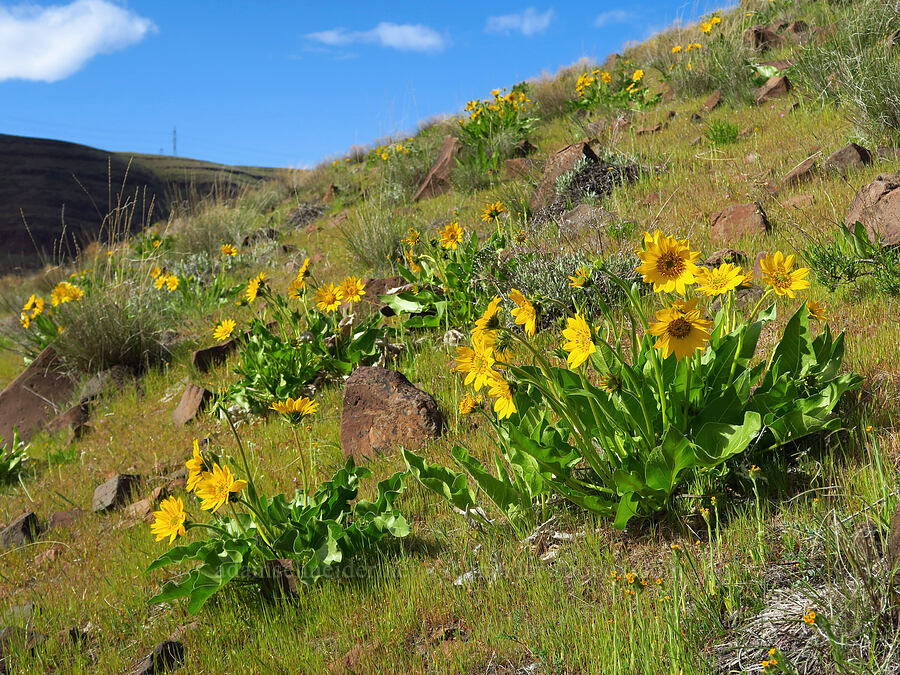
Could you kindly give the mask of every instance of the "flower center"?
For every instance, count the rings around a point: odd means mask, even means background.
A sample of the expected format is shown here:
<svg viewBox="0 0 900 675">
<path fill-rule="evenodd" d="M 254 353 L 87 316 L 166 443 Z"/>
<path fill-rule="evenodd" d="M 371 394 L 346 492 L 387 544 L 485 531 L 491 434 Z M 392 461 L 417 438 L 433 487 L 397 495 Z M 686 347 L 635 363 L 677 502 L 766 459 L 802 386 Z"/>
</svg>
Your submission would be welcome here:
<svg viewBox="0 0 900 675">
<path fill-rule="evenodd" d="M 658 271 L 664 276 L 674 278 L 680 276 L 686 268 L 685 259 L 675 253 L 669 252 L 664 254 L 658 259 L 657 266 Z"/>
<path fill-rule="evenodd" d="M 693 327 L 691 323 L 682 317 L 679 317 L 667 325 L 666 332 L 672 337 L 678 339 L 684 339 L 689 335 Z"/>
</svg>

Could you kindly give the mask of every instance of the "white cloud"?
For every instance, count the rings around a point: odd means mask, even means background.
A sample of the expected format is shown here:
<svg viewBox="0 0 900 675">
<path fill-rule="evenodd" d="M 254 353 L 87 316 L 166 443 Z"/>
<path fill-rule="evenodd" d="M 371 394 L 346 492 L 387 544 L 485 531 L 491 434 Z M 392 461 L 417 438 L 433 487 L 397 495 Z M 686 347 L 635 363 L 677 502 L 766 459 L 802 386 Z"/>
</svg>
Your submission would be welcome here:
<svg viewBox="0 0 900 675">
<path fill-rule="evenodd" d="M 619 23 L 624 23 L 636 17 L 635 14 L 629 10 L 619 9 L 615 9 L 602 12 L 595 18 L 594 25 L 597 27 L 604 27 L 608 25 Z"/>
<path fill-rule="evenodd" d="M 76 0 L 68 4 L 43 7 L 28 4 L 0 7 L 0 82 L 12 79 L 52 82 L 68 77 L 82 68 L 90 59 L 99 54 L 115 52 L 140 41 L 148 34 L 156 30 L 154 23 L 106 0 Z"/>
<path fill-rule="evenodd" d="M 554 16 L 554 12 L 551 8 L 542 13 L 531 7 L 517 13 L 498 16 L 492 16 L 487 19 L 485 31 L 508 34 L 512 32 L 518 32 L 526 36 L 531 36 L 544 31 L 550 24 Z"/>
<path fill-rule="evenodd" d="M 444 49 L 447 43 L 444 37 L 430 27 L 417 24 L 397 24 L 389 22 L 381 22 L 371 30 L 365 31 L 350 31 L 340 28 L 305 34 L 308 39 L 330 46 L 345 46 L 358 43 L 374 44 L 403 51 L 420 51 L 424 52 L 437 51 Z"/>
</svg>

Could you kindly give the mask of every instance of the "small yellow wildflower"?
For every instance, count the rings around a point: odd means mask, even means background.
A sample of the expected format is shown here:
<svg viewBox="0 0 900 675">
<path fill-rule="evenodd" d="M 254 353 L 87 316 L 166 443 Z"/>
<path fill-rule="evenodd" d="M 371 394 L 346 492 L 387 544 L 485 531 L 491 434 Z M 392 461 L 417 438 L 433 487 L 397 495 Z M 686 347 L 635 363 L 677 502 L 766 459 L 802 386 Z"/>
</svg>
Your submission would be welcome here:
<svg viewBox="0 0 900 675">
<path fill-rule="evenodd" d="M 247 482 L 243 480 L 236 480 L 232 472 L 228 466 L 223 467 L 216 463 L 211 472 L 206 472 L 194 491 L 201 500 L 201 509 L 215 512 L 222 506 L 228 503 L 231 494 L 240 492 L 247 486 Z"/>
<path fill-rule="evenodd" d="M 463 231 L 457 220 L 453 220 L 446 225 L 439 233 L 441 244 L 444 249 L 456 249 L 463 239 Z"/>
<path fill-rule="evenodd" d="M 213 330 L 213 336 L 217 341 L 222 342 L 230 338 L 236 325 L 235 321 L 231 319 L 224 319 L 217 324 Z"/>
<path fill-rule="evenodd" d="M 341 300 L 338 296 L 338 289 L 334 284 L 330 283 L 327 285 L 320 286 L 316 291 L 315 298 L 317 307 L 320 311 L 328 313 L 336 311 L 342 305 Z"/>
<path fill-rule="evenodd" d="M 168 537 L 170 546 L 177 536 L 184 536 L 186 532 L 186 515 L 182 498 L 168 497 L 161 502 L 159 510 L 153 513 L 155 520 L 151 527 L 151 533 L 156 535 L 156 541 L 160 541 Z"/>
<path fill-rule="evenodd" d="M 237 255 L 238 252 L 236 247 L 231 244 L 223 244 L 220 250 L 223 255 L 230 257 Z"/>
</svg>

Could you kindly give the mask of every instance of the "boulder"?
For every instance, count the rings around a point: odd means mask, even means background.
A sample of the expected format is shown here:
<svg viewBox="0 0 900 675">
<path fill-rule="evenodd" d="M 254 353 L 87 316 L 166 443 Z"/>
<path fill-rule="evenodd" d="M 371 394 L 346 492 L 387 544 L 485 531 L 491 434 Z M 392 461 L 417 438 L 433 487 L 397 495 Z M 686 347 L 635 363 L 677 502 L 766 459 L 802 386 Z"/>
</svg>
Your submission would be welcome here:
<svg viewBox="0 0 900 675">
<path fill-rule="evenodd" d="M 873 159 L 872 154 L 867 148 L 851 142 L 829 155 L 824 164 L 826 169 L 838 172 L 844 175 L 853 170 L 863 168 L 872 163 Z"/>
<path fill-rule="evenodd" d="M 133 671 L 133 675 L 159 675 L 176 670 L 184 665 L 186 656 L 184 643 L 174 640 L 165 640 L 157 645 L 150 654 L 143 658 Z"/>
<path fill-rule="evenodd" d="M 58 406 L 70 401 L 76 384 L 65 372 L 52 346 L 44 349 L 24 371 L 4 388 L 0 395 L 0 438 L 8 444 L 12 443 L 15 428 L 21 439 L 26 442 L 51 419 L 57 415 Z"/>
<path fill-rule="evenodd" d="M 46 425 L 45 430 L 52 435 L 64 430 L 68 429 L 72 438 L 80 438 L 88 428 L 86 424 L 89 418 L 90 406 L 88 403 L 80 403 L 74 406 L 64 413 L 58 416 Z"/>
<path fill-rule="evenodd" d="M 531 201 L 532 211 L 536 211 L 549 205 L 555 199 L 555 185 L 557 178 L 571 170 L 577 162 L 583 158 L 587 158 L 592 161 L 598 161 L 598 157 L 593 151 L 588 143 L 581 141 L 567 146 L 552 154 L 548 159 L 542 178 L 533 195 Z"/>
<path fill-rule="evenodd" d="M 533 152 L 537 150 L 537 147 L 530 143 L 526 138 L 517 142 L 514 147 L 512 152 L 513 158 L 522 158 L 530 156 Z"/>
<path fill-rule="evenodd" d="M 392 312 L 387 316 L 393 316 L 393 311 L 383 304 L 380 298 L 391 291 L 408 285 L 409 282 L 403 277 L 398 275 L 388 277 L 372 278 L 365 280 L 365 294 L 358 306 L 361 313 L 365 314 L 369 314 L 374 311 L 378 311 L 385 315 L 385 310 Z"/>
<path fill-rule="evenodd" d="M 862 187 L 856 194 L 844 222 L 851 227 L 857 222 L 861 222 L 871 237 L 882 236 L 887 244 L 900 244 L 900 174 L 878 174 L 874 181 Z"/>
<path fill-rule="evenodd" d="M 345 455 L 357 458 L 367 458 L 394 450 L 401 446 L 408 449 L 420 448 L 426 441 L 439 437 L 443 428 L 443 417 L 436 402 L 430 395 L 411 384 L 402 373 L 373 366 L 357 368 L 345 383 L 340 435 L 340 441 Z"/>
<path fill-rule="evenodd" d="M 737 249 L 725 248 L 712 253 L 704 260 L 703 265 L 709 267 L 717 267 L 725 263 L 735 264 L 736 265 L 745 266 L 749 259 L 746 253 Z"/>
<path fill-rule="evenodd" d="M 746 29 L 743 34 L 743 42 L 754 50 L 764 51 L 780 45 L 783 41 L 781 37 L 771 29 L 760 25 L 756 25 Z"/>
<path fill-rule="evenodd" d="M 721 91 L 716 89 L 700 107 L 700 113 L 707 114 L 720 104 L 722 98 Z"/>
<path fill-rule="evenodd" d="M 877 153 L 879 158 L 886 161 L 896 161 L 900 160 L 900 148 L 889 146 L 877 146 Z"/>
<path fill-rule="evenodd" d="M 791 88 L 791 84 L 786 75 L 774 75 L 767 80 L 766 83 L 756 90 L 755 99 L 757 104 L 787 95 Z"/>
<path fill-rule="evenodd" d="M 14 520 L 7 526 L 0 531 L 0 550 L 15 548 L 26 545 L 35 539 L 40 530 L 38 519 L 33 511 L 28 511 Z"/>
<path fill-rule="evenodd" d="M 462 150 L 462 146 L 459 140 L 452 136 L 446 136 L 436 160 L 414 197 L 414 201 L 434 197 L 447 191 L 451 186 L 450 175 L 456 158 Z"/>
<path fill-rule="evenodd" d="M 731 205 L 711 215 L 710 236 L 711 243 L 728 246 L 741 237 L 754 235 L 767 234 L 770 229 L 770 224 L 761 204 L 757 202 L 746 204 Z"/>
<path fill-rule="evenodd" d="M 890 525 L 890 529 L 887 540 L 886 554 L 889 567 L 893 569 L 900 567 L 900 504 L 898 504 L 891 519 Z"/>
<path fill-rule="evenodd" d="M 809 28 L 807 23 L 802 20 L 795 20 L 788 24 L 784 29 L 784 34 L 796 37 L 808 32 Z"/>
<path fill-rule="evenodd" d="M 181 400 L 172 415 L 173 421 L 176 426 L 184 426 L 195 418 L 206 406 L 213 397 L 213 393 L 205 388 L 189 383 L 185 387 Z"/>
<path fill-rule="evenodd" d="M 92 507 L 94 512 L 107 512 L 123 505 L 127 502 L 135 485 L 140 481 L 140 476 L 129 474 L 117 474 L 95 489 L 92 500 Z"/>
<path fill-rule="evenodd" d="M 79 403 L 94 403 L 102 394 L 121 392 L 129 384 L 135 381 L 134 373 L 130 369 L 119 365 L 115 365 L 92 376 L 82 387 L 79 396 Z"/>
<path fill-rule="evenodd" d="M 794 186 L 811 179 L 814 174 L 816 166 L 816 156 L 811 156 L 804 160 L 785 175 L 782 181 L 783 185 L 788 186 Z"/>
<path fill-rule="evenodd" d="M 235 339 L 229 339 L 219 344 L 199 349 L 193 352 L 191 358 L 191 363 L 199 372 L 203 373 L 207 372 L 215 366 L 224 363 L 228 356 L 237 349 L 238 344 Z"/>
</svg>

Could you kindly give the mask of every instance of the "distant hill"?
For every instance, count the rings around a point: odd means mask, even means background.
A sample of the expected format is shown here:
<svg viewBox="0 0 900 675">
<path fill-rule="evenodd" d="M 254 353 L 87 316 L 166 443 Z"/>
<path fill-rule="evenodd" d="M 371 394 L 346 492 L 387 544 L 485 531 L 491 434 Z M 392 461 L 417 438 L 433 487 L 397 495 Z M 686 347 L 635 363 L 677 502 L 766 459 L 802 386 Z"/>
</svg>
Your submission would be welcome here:
<svg viewBox="0 0 900 675">
<path fill-rule="evenodd" d="M 274 177 L 278 170 L 271 168 L 229 166 L 178 157 L 111 152 L 73 143 L 0 134 L 0 273 L 39 267 L 42 255 L 51 257 L 56 250 L 67 252 L 95 239 L 110 205 L 114 205 L 127 171 L 124 194 L 132 197 L 138 189 L 149 198 L 156 197 L 150 222 L 167 218 L 173 200 L 188 194 L 206 194 L 215 189 L 228 191 L 237 190 Z M 65 240 L 60 243 L 63 232 L 65 222 Z"/>
</svg>

